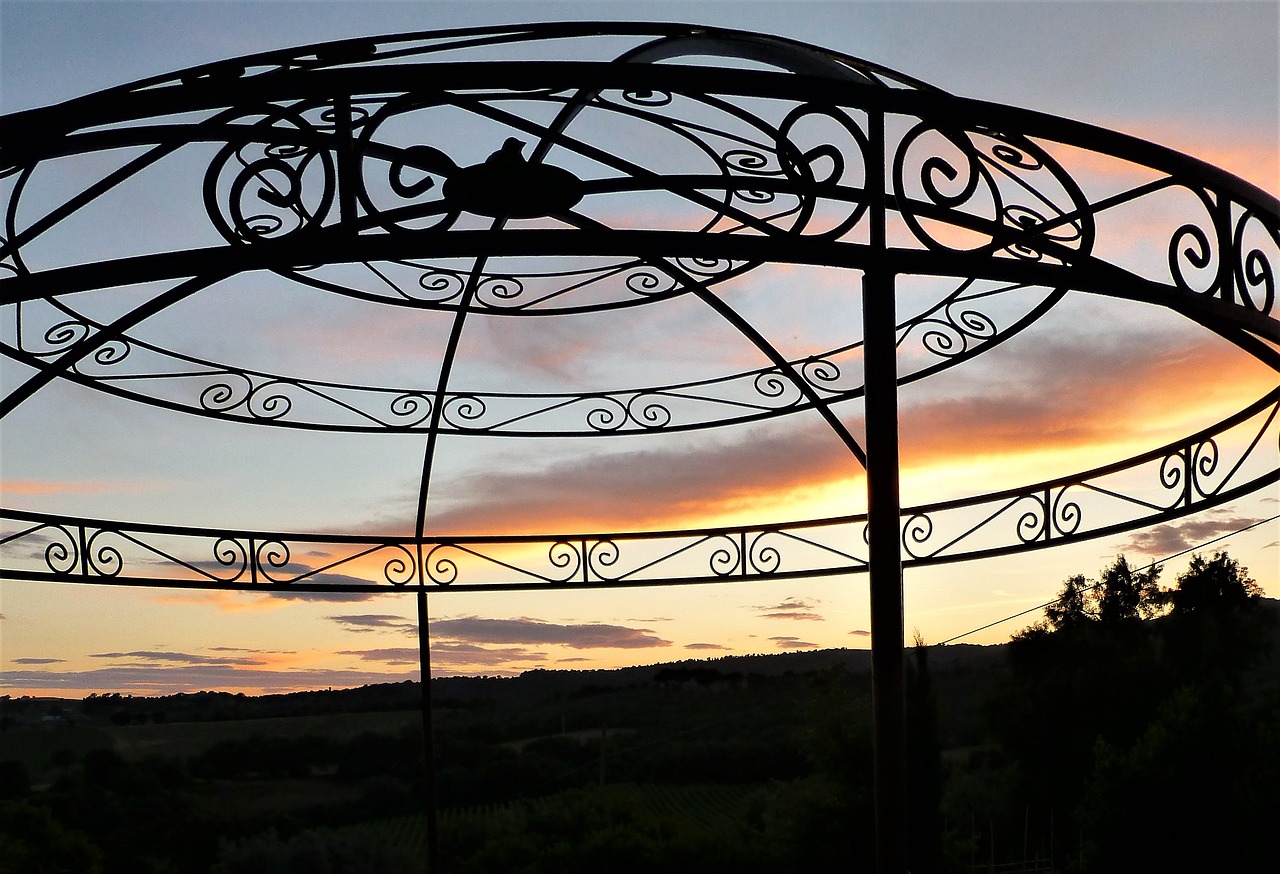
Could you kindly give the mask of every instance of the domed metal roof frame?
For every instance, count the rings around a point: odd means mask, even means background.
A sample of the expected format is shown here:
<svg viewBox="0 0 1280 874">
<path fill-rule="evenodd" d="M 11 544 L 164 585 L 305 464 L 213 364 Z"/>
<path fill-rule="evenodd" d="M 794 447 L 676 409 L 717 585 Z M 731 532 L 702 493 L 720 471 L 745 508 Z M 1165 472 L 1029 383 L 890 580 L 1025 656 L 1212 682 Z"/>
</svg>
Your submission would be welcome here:
<svg viewBox="0 0 1280 874">
<path fill-rule="evenodd" d="M 423 435 L 424 457 L 413 536 L 238 530 L 0 510 L 0 578 L 253 591 L 416 591 L 469 590 L 584 588 L 813 577 L 872 571 L 873 636 L 901 642 L 901 567 L 1014 553 L 1131 530 L 1223 504 L 1280 480 L 1280 387 L 1220 422 L 1129 459 L 1021 487 L 902 509 L 898 501 L 897 387 L 961 365 L 1030 326 L 1072 291 L 1125 299 L 1174 310 L 1280 372 L 1274 265 L 1280 261 L 1280 206 L 1274 197 L 1206 163 L 1124 134 L 1033 111 L 960 98 L 874 64 L 779 38 L 699 26 L 607 23 L 494 27 L 342 41 L 211 64 L 0 119 L 0 168 L 5 224 L 0 240 L 0 351 L 33 373 L 0 401 L 0 420 L 57 379 L 175 412 L 269 428 Z M 428 490 L 441 435 L 595 438 L 704 430 L 801 414 L 818 415 L 868 473 L 867 514 L 668 531 L 554 532 L 538 535 L 428 534 Z M 367 385 L 261 370 L 160 345 L 133 333 L 149 319 L 210 286 L 256 271 L 354 300 L 451 313 L 452 325 L 436 378 L 422 385 Z M 767 365 L 697 380 L 577 392 L 471 390 L 450 378 L 459 341 L 468 318 L 543 318 L 651 306 L 681 295 L 699 299 L 761 354 Z M 201 206 L 219 242 L 113 258 L 50 263 L 42 241 L 162 160 L 192 145 L 215 150 L 203 173 Z M 824 351 L 788 358 L 715 288 L 764 263 L 840 267 L 861 278 L 864 336 Z M 1111 258 L 1105 217 L 1176 192 L 1191 208 L 1158 239 L 1168 261 L 1157 270 Z M 33 218 L 23 212 L 28 185 L 64 157 L 131 151 L 134 156 Z M 679 168 L 631 143 L 598 144 L 578 133 L 589 115 L 649 129 L 695 157 Z M 442 128 L 431 142 L 405 140 L 397 125 L 448 110 L 508 135 L 459 150 Z M 1098 156 L 1134 169 L 1143 180 L 1091 197 L 1067 169 L 1066 153 Z M 132 310 L 101 321 L 79 302 L 96 290 L 124 286 L 157 288 Z M 949 289 L 925 308 L 899 319 L 894 296 L 903 276 L 933 277 Z M 666 205 L 648 224 L 610 206 L 628 197 Z M 840 404 L 865 400 L 866 446 L 839 414 Z M 335 558 L 304 567 L 292 556 L 319 543 Z M 983 304 L 995 295 L 1021 302 L 999 320 Z"/>
<path fill-rule="evenodd" d="M 954 277 L 956 290 L 896 325 L 896 344 L 917 344 L 933 357 L 898 380 L 919 380 L 986 351 L 1031 324 L 1072 289 L 1157 304 L 1183 314 L 1280 370 L 1273 263 L 1278 239 L 1276 198 L 1201 162 L 1134 138 L 1056 117 L 954 97 L 872 64 L 785 40 L 703 27 L 556 24 L 354 40 L 228 61 L 0 119 L 0 172 L 11 181 L 0 259 L 0 294 L 12 328 L 0 350 L 38 372 L 0 402 L 2 416 L 57 378 L 168 409 L 262 426 L 352 432 L 568 437 L 666 433 L 724 426 L 811 411 L 823 417 L 860 462 L 862 445 L 832 410 L 865 392 L 855 373 L 863 341 L 789 360 L 710 289 L 764 262 L 828 265 L 876 274 Z M 404 306 L 468 313 L 543 316 L 646 305 L 678 295 L 697 295 L 768 357 L 769 365 L 698 381 L 575 393 L 473 391 L 451 384 L 447 360 L 435 385 L 393 386 L 342 384 L 208 360 L 129 336 L 131 328 L 209 285 L 250 271 L 272 271 L 338 294 Z M 7 511 L 8 540 L 53 536 L 44 567 L 4 567 L 10 577 L 189 587 L 382 590 L 391 585 L 495 589 L 671 584 L 716 579 L 779 579 L 865 571 L 865 514 L 664 532 L 556 532 L 543 536 L 424 536 L 402 537 L 213 529 Z M 925 565 L 1039 548 L 1158 523 L 1235 499 L 1279 479 L 1275 462 L 1259 474 L 1257 454 L 1271 446 L 1278 395 L 1272 392 L 1238 414 L 1180 440 L 1106 466 L 990 494 L 906 508 L 901 543 L 907 565 Z M 225 244 L 32 269 L 22 252 L 108 191 L 193 141 L 224 143 L 205 178 L 203 205 Z M 1137 274 L 1094 255 L 1097 216 L 1173 188 L 1190 191 L 1203 207 L 1168 239 L 1169 278 Z M 438 148 L 378 141 L 383 122 L 446 103 L 528 133 L 531 153 L 460 168 Z M 718 172 L 662 175 L 574 138 L 573 120 L 586 110 L 616 113 L 701 142 Z M 142 155 L 24 227 L 18 213 L 29 178 L 58 157 L 142 146 Z M 706 214 L 686 228 L 634 229 L 606 224 L 588 205 L 620 191 L 664 191 Z M 1096 152 L 1159 173 L 1154 180 L 1092 203 L 1051 153 L 1054 144 Z M 172 283 L 171 289 L 107 324 L 75 307 L 76 294 L 143 281 Z M 508 260 L 531 254 L 585 259 L 582 270 L 532 275 L 432 267 L 428 259 Z M 393 264 L 417 270 L 415 287 L 339 285 L 315 264 L 320 251 L 328 264 Z M 976 279 L 1031 299 L 1019 318 L 999 327 L 981 311 Z M 521 50 L 618 42 L 634 45 L 607 60 L 518 60 Z M 553 148 L 586 156 L 615 175 L 582 180 L 544 161 Z M 678 118 L 672 99 L 758 134 L 757 142 Z M 292 547 L 316 541 L 344 547 L 335 562 L 298 571 Z M 1154 502 L 1111 486 L 1134 471 L 1158 481 L 1168 500 Z M 844 143 L 804 143 L 793 133 L 812 119 L 839 126 Z M 748 58 L 774 69 L 733 69 L 672 63 L 695 56 Z M 375 554 L 385 559 L 383 580 L 334 576 Z M 511 107 L 541 101 L 559 108 L 551 126 L 521 117 Z M 887 217 L 895 217 L 916 236 L 910 247 L 879 242 Z M 1219 458 L 1220 436 L 1254 428 L 1241 458 Z M 780 123 L 749 114 L 753 98 L 792 107 Z M 467 201 L 467 175 L 499 193 L 492 206 Z M 886 191 L 848 183 L 876 163 L 883 163 Z M 884 118 L 911 124 L 882 155 Z M 625 547 L 639 540 L 662 546 L 639 561 L 628 564 Z M 1102 496 L 1129 512 L 1090 514 L 1088 500 Z M 957 230 L 986 243 L 950 246 L 946 234 Z M 499 211 L 555 220 L 518 226 Z M 468 60 L 481 51 L 516 53 L 518 59 Z M 41 324 L 30 314 L 36 301 L 50 304 Z M 380 193 L 368 181 L 374 171 L 388 178 Z M 493 226 L 457 222 L 468 212 Z M 425 512 L 429 463 L 419 499 Z"/>
</svg>

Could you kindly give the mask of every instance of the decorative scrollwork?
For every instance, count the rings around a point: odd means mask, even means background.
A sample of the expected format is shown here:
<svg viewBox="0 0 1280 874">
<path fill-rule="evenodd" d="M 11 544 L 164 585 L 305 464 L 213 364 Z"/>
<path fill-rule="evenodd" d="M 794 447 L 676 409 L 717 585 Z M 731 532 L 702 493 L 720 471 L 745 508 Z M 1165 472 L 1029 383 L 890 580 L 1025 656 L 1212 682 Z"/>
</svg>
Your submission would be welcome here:
<svg viewBox="0 0 1280 874">
<path fill-rule="evenodd" d="M 615 566 L 621 557 L 621 551 L 617 543 L 612 538 L 593 541 L 586 551 L 586 566 L 588 574 L 600 580 L 608 580 L 617 579 L 607 571 Z"/>
<path fill-rule="evenodd" d="M 675 288 L 678 284 L 675 278 L 648 265 L 642 265 L 629 270 L 626 275 L 624 281 L 626 288 L 635 294 L 647 296 L 663 294 Z"/>
<path fill-rule="evenodd" d="M 99 539 L 115 533 L 105 529 L 99 529 L 89 536 L 85 544 L 85 560 L 87 568 L 90 572 L 99 576 L 110 578 L 118 576 L 123 568 L 124 564 L 123 556 L 117 547 L 108 543 L 98 544 Z"/>
<path fill-rule="evenodd" d="M 428 420 L 433 406 L 431 398 L 421 393 L 408 392 L 395 395 L 388 405 L 388 411 L 395 418 L 394 425 L 405 428 L 411 428 Z"/>
<path fill-rule="evenodd" d="M 1268 225 L 1259 214 L 1251 210 L 1244 210 L 1238 219 L 1233 233 L 1234 277 L 1240 303 L 1251 311 L 1270 314 L 1274 309 L 1276 301 L 1276 268 L 1273 261 L 1280 258 L 1280 226 Z"/>
<path fill-rule="evenodd" d="M 949 305 L 944 311 L 946 318 L 924 318 L 915 324 L 926 327 L 921 336 L 920 342 L 927 351 L 939 357 L 950 358 L 966 353 L 977 343 L 985 342 L 998 334 L 999 328 L 991 317 L 977 310 L 964 309 L 955 314 Z"/>
<path fill-rule="evenodd" d="M 867 185 L 866 171 L 869 140 L 862 128 L 843 110 L 832 106 L 806 103 L 793 108 L 783 120 L 778 129 L 778 152 L 789 176 L 797 182 L 803 195 L 793 231 L 809 235 L 835 239 L 845 235 L 858 224 L 869 208 L 869 200 L 860 193 Z"/>
<path fill-rule="evenodd" d="M 293 403 L 286 391 L 288 389 L 298 390 L 297 383 L 283 380 L 273 380 L 256 386 L 245 400 L 249 413 L 256 419 L 273 420 L 285 417 L 292 409 Z"/>
<path fill-rule="evenodd" d="M 795 405 L 803 399 L 803 393 L 790 376 L 776 370 L 766 370 L 756 375 L 752 381 L 755 394 L 772 406 L 779 408 Z M 808 378 L 807 364 L 802 366 L 802 374 Z"/>
<path fill-rule="evenodd" d="M 1174 233 L 1169 243 L 1169 264 L 1173 281 L 1181 290 L 1199 293 L 1210 293 L 1217 289 L 1217 272 L 1213 265 L 1217 254 L 1208 234 L 1196 224 L 1182 224 Z"/>
<path fill-rule="evenodd" d="M 227 372 L 219 375 L 219 380 L 204 388 L 200 393 L 199 402 L 203 409 L 215 412 L 223 412 L 232 410 L 244 403 L 254 389 L 254 383 L 247 375 L 237 373 Z"/>
<path fill-rule="evenodd" d="M 657 430 L 668 426 L 672 420 L 672 413 L 665 398 L 660 395 L 643 393 L 634 395 L 626 404 L 626 414 L 628 418 L 646 429 Z"/>
<path fill-rule="evenodd" d="M 1047 493 L 1023 495 L 1016 503 L 1025 505 L 1030 502 L 1030 507 L 1022 512 L 1016 522 L 1015 529 L 1016 535 L 1023 544 L 1029 544 L 1040 540 L 1047 539 L 1052 511 Z"/>
<path fill-rule="evenodd" d="M 490 307 L 499 308 L 518 306 L 523 303 L 522 298 L 525 293 L 525 287 L 520 278 L 513 276 L 485 276 L 479 283 L 476 290 L 476 297 L 478 301 Z"/>
<path fill-rule="evenodd" d="M 455 395 L 446 400 L 441 411 L 443 420 L 459 430 L 474 430 L 481 427 L 480 423 L 487 411 L 487 406 L 483 398 L 475 395 Z"/>
<path fill-rule="evenodd" d="M 1190 462 L 1188 466 L 1191 476 L 1190 486 L 1200 497 L 1209 497 L 1215 490 L 1208 485 L 1207 479 L 1213 476 L 1219 465 L 1220 453 L 1217 441 L 1213 439 L 1208 439 L 1197 443 L 1190 450 Z"/>
<path fill-rule="evenodd" d="M 629 419 L 629 405 L 625 405 L 615 397 L 608 395 L 591 396 L 588 404 L 589 408 L 585 417 L 586 424 L 593 432 L 602 433 L 617 431 Z"/>
<path fill-rule="evenodd" d="M 298 110 L 271 106 L 245 118 L 244 124 L 228 123 L 228 143 L 217 154 L 205 174 L 204 191 L 207 211 L 216 228 L 228 241 L 247 243 L 284 239 L 318 227 L 326 218 L 335 198 L 336 182 L 333 156 L 321 136 Z"/>
<path fill-rule="evenodd" d="M 455 300 L 462 295 L 466 287 L 466 280 L 462 275 L 456 272 L 438 268 L 429 268 L 421 273 L 416 280 L 416 286 L 426 292 L 424 296 L 411 292 L 409 296 L 418 299 L 440 303 Z"/>
<path fill-rule="evenodd" d="M 403 544 L 394 543 L 387 546 L 397 553 L 385 561 L 383 567 L 383 578 L 389 583 L 398 587 L 404 586 L 416 579 L 417 571 L 416 560 L 413 552 Z"/>
<path fill-rule="evenodd" d="M 272 570 L 279 571 L 287 568 L 291 561 L 290 550 L 287 544 L 280 540 L 265 540 L 257 543 L 254 553 L 254 565 L 263 579 L 273 583 L 286 583 L 291 581 L 273 576 Z"/>
<path fill-rule="evenodd" d="M 72 345 L 88 336 L 90 332 L 90 327 L 82 321 L 66 320 L 50 326 L 43 335 L 43 339 L 49 348 L 44 351 L 35 353 L 43 356 L 55 354 L 61 350 Z"/>
<path fill-rule="evenodd" d="M 842 370 L 838 363 L 828 358 L 822 357 L 810 357 L 802 362 L 800 369 L 802 377 L 812 386 L 830 391 L 836 391 L 842 375 Z"/>
<path fill-rule="evenodd" d="M 440 586 L 447 586 L 451 584 L 458 578 L 459 570 L 456 559 L 447 554 L 441 554 L 447 551 L 457 551 L 457 547 L 450 543 L 442 543 L 432 548 L 423 558 L 423 568 L 429 581 Z"/>
<path fill-rule="evenodd" d="M 1188 462 L 1189 449 L 1181 448 L 1168 454 L 1161 460 L 1158 473 L 1159 484 L 1166 490 L 1170 492 L 1177 492 L 1177 498 L 1175 504 L 1183 499 L 1184 495 L 1189 495 L 1190 484 L 1185 482 L 1185 473 Z"/>
<path fill-rule="evenodd" d="M 46 566 L 55 574 L 70 574 L 76 569 L 80 562 L 80 552 L 78 542 L 75 536 L 67 527 L 60 525 L 50 526 L 43 530 L 55 532 L 56 536 L 44 547 L 43 558 Z"/>
<path fill-rule="evenodd" d="M 715 546 L 708 557 L 708 566 L 711 573 L 718 577 L 725 577 L 740 572 L 743 558 L 741 545 L 738 539 L 731 535 L 726 534 L 708 538 L 708 542 L 713 542 Z"/>
<path fill-rule="evenodd" d="M 916 514 L 909 517 L 903 527 L 901 541 L 905 552 L 912 558 L 918 558 L 928 554 L 928 549 L 920 549 L 932 538 L 934 531 L 934 524 L 932 518 L 927 514 Z M 869 535 L 864 525 L 864 542 L 868 541 Z"/>
<path fill-rule="evenodd" d="M 1079 503 L 1073 498 L 1067 498 L 1068 490 L 1075 486 L 1069 485 L 1060 488 L 1052 501 L 1051 528 L 1050 537 L 1067 537 L 1073 535 L 1079 528 L 1083 519 L 1083 511 Z"/>
<path fill-rule="evenodd" d="M 234 582 L 242 578 L 249 568 L 250 557 L 248 547 L 237 538 L 221 537 L 214 542 L 212 552 L 217 563 L 233 572 L 230 577 L 226 578 L 226 582 Z"/>
<path fill-rule="evenodd" d="M 106 367 L 118 364 L 126 359 L 132 351 L 132 344 L 122 339 L 113 339 L 104 343 L 94 350 L 92 357 L 94 363 Z"/>
<path fill-rule="evenodd" d="M 1047 541 L 1070 536 L 1078 530 L 1083 518 L 1083 511 L 1077 501 L 1066 497 L 1066 492 L 1075 484 L 1068 484 L 1058 488 L 1020 496 L 1011 507 L 1030 504 L 1017 519 L 1015 526 L 1016 534 L 1022 544 L 1029 544 L 1039 541 Z"/>
<path fill-rule="evenodd" d="M 46 328 L 39 336 L 41 343 L 37 348 L 27 347 L 25 336 L 18 336 L 19 347 L 40 358 L 48 358 L 61 354 L 76 344 L 88 339 L 102 328 L 86 319 L 63 319 Z M 112 338 L 99 343 L 89 356 L 89 360 L 101 367 L 111 367 L 127 359 L 134 348 L 129 340 L 121 338 Z M 83 372 L 83 359 L 74 365 L 78 371 Z M 65 312 L 71 311 L 60 307 Z"/>
<path fill-rule="evenodd" d="M 782 556 L 781 549 L 773 543 L 767 541 L 766 538 L 776 537 L 780 534 L 775 530 L 765 530 L 753 536 L 748 545 L 747 558 L 749 570 L 753 573 L 773 575 L 782 569 Z"/>
<path fill-rule="evenodd" d="M 893 184 L 902 216 L 918 240 L 933 250 L 972 251 L 987 248 L 999 250 L 1021 259 L 1038 260 L 1063 248 L 1086 254 L 1093 247 L 1094 225 L 1087 201 L 1077 184 L 1048 153 L 1025 137 L 990 131 L 968 131 L 921 122 L 909 131 L 898 144 L 893 163 Z"/>
<path fill-rule="evenodd" d="M 561 571 L 560 580 L 566 582 L 577 577 L 583 566 L 584 558 L 582 549 L 578 544 L 563 540 L 557 540 L 548 547 L 548 562 L 552 567 Z"/>
<path fill-rule="evenodd" d="M 783 170 L 765 153 L 755 149 L 737 148 L 725 151 L 719 158 L 726 173 L 738 172 L 752 175 L 765 176 L 772 176 L 779 175 Z"/>
<path fill-rule="evenodd" d="M 674 259 L 674 264 L 682 271 L 694 277 L 702 280 L 723 275 L 735 271 L 739 271 L 744 267 L 744 263 L 725 258 L 681 257 Z"/>
<path fill-rule="evenodd" d="M 671 92 L 646 89 L 627 89 L 622 92 L 623 99 L 629 103 L 639 106 L 648 107 L 659 107 L 669 105 L 673 98 Z"/>
<path fill-rule="evenodd" d="M 445 200 L 445 184 L 459 169 L 454 160 L 438 148 L 413 141 L 405 142 L 403 137 L 413 135 L 393 132 L 397 124 L 413 113 L 423 114 L 426 119 L 436 107 L 411 100 L 389 101 L 361 125 L 357 148 L 362 157 L 357 198 L 368 215 L 384 230 L 421 232 L 445 230 L 454 224 L 460 213 L 459 209 Z"/>
</svg>

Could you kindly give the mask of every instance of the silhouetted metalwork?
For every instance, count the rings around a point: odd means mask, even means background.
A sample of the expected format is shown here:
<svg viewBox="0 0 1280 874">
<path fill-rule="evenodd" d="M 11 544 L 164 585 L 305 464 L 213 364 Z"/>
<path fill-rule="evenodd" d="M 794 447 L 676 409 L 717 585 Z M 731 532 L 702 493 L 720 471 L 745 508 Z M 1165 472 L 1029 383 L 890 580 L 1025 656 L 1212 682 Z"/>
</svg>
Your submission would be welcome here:
<svg viewBox="0 0 1280 874">
<path fill-rule="evenodd" d="M 4 535 L 0 543 L 10 558 L 4 572 L 7 578 L 219 589 L 374 592 L 419 585 L 475 590 L 645 586 L 731 579 L 789 579 L 866 571 L 866 513 L 807 521 L 669 531 L 569 533 L 550 535 L 403 537 L 350 534 L 259 532 L 117 522 L 3 509 Z M 902 509 L 903 564 L 907 567 L 994 556 L 1054 546 L 1151 525 L 1231 501 L 1277 481 L 1277 450 L 1280 446 L 1280 392 L 1279 388 L 1241 412 L 1195 435 L 1116 464 L 1019 488 Z M 320 564 L 298 560 L 319 546 L 328 557 Z"/>
<path fill-rule="evenodd" d="M 1034 325 L 1068 295 L 1086 293 L 1147 303 L 1179 313 L 1279 371 L 1276 265 L 1280 263 L 1280 208 L 1273 196 L 1197 160 L 1129 136 L 1046 114 L 963 99 L 868 62 L 777 38 L 679 25 L 550 24 L 351 40 L 227 61 L 0 118 L 0 351 L 24 367 L 0 404 L 1 418 L 57 380 L 176 413 L 275 428 L 422 436 L 425 448 L 413 532 L 406 534 L 252 531 L 0 510 L 0 574 L 3 578 L 283 592 L 607 587 L 827 576 L 868 570 L 868 514 L 731 527 L 499 536 L 431 532 L 428 499 L 439 436 L 570 437 L 661 435 L 797 416 L 819 417 L 856 462 L 869 462 L 851 415 L 867 393 L 863 348 L 886 342 L 890 390 L 960 366 Z M 1131 530 L 1220 505 L 1280 480 L 1280 388 L 1237 413 L 1181 440 L 1095 469 L 1014 488 L 902 509 L 890 569 L 999 555 Z M 382 385 L 269 368 L 200 351 L 146 325 L 194 296 L 248 277 L 304 300 L 332 296 L 360 305 L 442 312 L 451 322 L 418 376 Z M 454 369 L 465 321 L 629 313 L 687 297 L 734 329 L 761 365 L 604 388 L 469 384 Z M 733 296 L 736 285 L 770 264 L 829 268 L 854 309 L 888 294 L 879 335 L 784 355 Z M 85 223 L 117 222 L 124 191 L 179 219 L 120 239 L 117 252 L 82 245 Z M 892 390 L 872 430 L 896 446 L 896 403 Z M 129 307 L 95 307 L 104 289 L 133 290 Z M 1141 217 L 1146 250 L 1132 247 L 1133 218 Z M 929 291 L 925 299 L 901 297 L 905 280 Z M 232 316 L 206 333 L 238 335 Z M 894 457 L 892 499 L 878 511 L 898 516 Z"/>
</svg>

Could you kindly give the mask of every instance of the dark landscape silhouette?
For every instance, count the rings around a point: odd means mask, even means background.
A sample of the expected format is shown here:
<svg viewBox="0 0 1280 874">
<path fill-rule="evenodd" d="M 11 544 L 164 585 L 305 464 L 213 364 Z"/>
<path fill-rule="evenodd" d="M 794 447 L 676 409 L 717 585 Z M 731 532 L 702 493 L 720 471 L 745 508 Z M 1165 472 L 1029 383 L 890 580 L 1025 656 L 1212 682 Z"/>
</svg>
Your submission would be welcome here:
<svg viewBox="0 0 1280 874">
<path fill-rule="evenodd" d="M 1272 792 L 1280 779 L 1280 602 L 1260 598 L 1246 571 L 1221 552 L 1194 560 L 1169 588 L 1160 586 L 1160 568 L 1138 572 L 1120 557 L 1094 580 L 1072 576 L 1043 618 L 1002 645 L 916 646 L 909 661 L 908 710 L 912 871 L 1006 871 L 1263 870 L 1274 852 Z M 532 671 L 515 678 L 441 678 L 433 681 L 442 859 L 448 872 L 871 870 L 873 851 L 869 652 L 828 650 L 693 661 L 607 671 Z M 1 753 L 0 869 L 7 871 L 129 872 L 381 872 L 421 870 L 425 838 L 418 684 L 260 696 L 209 692 L 155 698 L 102 694 L 79 701 L 5 697 Z"/>
</svg>

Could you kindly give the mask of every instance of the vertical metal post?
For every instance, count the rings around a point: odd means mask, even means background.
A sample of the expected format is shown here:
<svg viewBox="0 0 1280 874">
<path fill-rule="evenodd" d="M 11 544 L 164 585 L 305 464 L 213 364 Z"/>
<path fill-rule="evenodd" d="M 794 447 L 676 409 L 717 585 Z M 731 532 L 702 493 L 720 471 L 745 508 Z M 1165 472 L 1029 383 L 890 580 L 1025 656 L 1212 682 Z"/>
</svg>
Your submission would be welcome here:
<svg viewBox="0 0 1280 874">
<path fill-rule="evenodd" d="M 876 870 L 880 874 L 905 874 L 907 867 L 904 625 L 901 565 L 896 346 L 895 276 L 882 264 L 873 264 L 863 275 L 864 368 L 868 511 L 868 534 L 873 692 Z M 872 111 L 869 115 L 870 156 L 866 186 L 871 201 L 871 245 L 877 251 L 886 252 L 884 145 L 884 116 Z"/>
<path fill-rule="evenodd" d="M 430 680 L 430 664 L 429 619 L 426 589 L 420 586 L 417 592 L 418 638 L 421 685 L 421 718 L 423 731 L 425 816 L 427 845 L 425 871 L 429 874 L 436 874 L 439 870 L 439 851 L 437 813 L 436 772 L 434 750 L 433 714 Z"/>
</svg>

